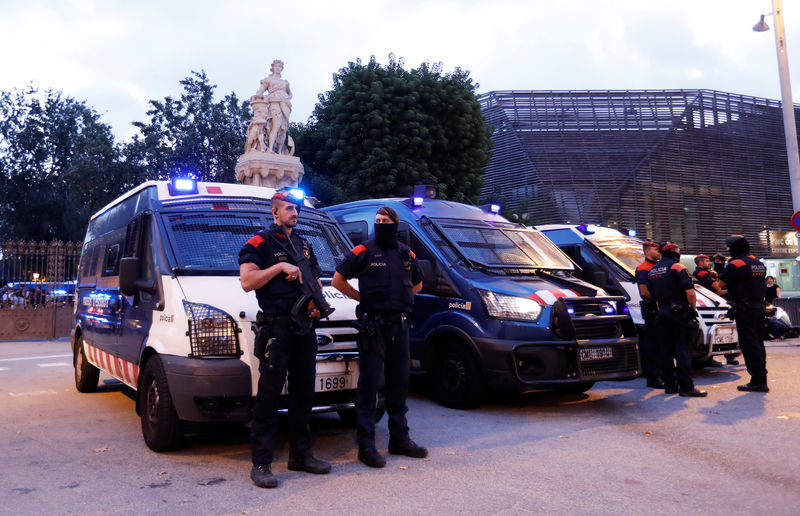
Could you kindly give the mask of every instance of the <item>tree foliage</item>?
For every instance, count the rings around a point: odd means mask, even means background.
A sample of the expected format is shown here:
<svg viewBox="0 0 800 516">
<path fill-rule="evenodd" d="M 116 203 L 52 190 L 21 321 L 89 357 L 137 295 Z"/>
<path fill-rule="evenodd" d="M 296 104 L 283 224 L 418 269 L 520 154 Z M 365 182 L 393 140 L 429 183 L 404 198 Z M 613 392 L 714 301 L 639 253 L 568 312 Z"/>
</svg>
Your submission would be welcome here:
<svg viewBox="0 0 800 516">
<path fill-rule="evenodd" d="M 214 101 L 214 90 L 217 86 L 210 83 L 204 71 L 198 72 L 193 71 L 190 76 L 180 81 L 184 91 L 179 98 L 166 97 L 162 100 L 150 100 L 149 122 L 133 122 L 141 132 L 125 148 L 125 158 L 130 165 L 142 167 L 146 179 L 165 179 L 177 174 L 187 174 L 206 181 L 235 182 L 235 164 L 244 147 L 246 129 L 252 115 L 248 102 L 240 102 L 233 92 L 219 102 Z"/>
<path fill-rule="evenodd" d="M 84 103 L 51 90 L 42 93 L 32 84 L 23 90 L 0 91 L 0 188 L 3 193 L 0 202 L 0 236 L 7 238 L 79 240 L 83 238 L 85 227 L 92 210 L 102 205 L 118 194 L 116 172 L 118 154 L 109 126 L 100 122 L 100 115 Z"/>
<path fill-rule="evenodd" d="M 317 196 L 328 202 L 340 202 L 359 198 L 408 195 L 415 184 L 435 184 L 441 197 L 464 202 L 476 202 L 480 191 L 483 170 L 489 159 L 490 136 L 475 93 L 477 87 L 469 77 L 469 72 L 456 68 L 454 72 L 442 74 L 440 64 L 430 66 L 427 62 L 408 72 L 391 54 L 388 65 L 380 65 L 372 57 L 368 64 L 351 63 L 334 75 L 332 90 L 320 96 L 309 125 L 292 127 L 299 155 L 306 166 L 306 178 Z"/>
</svg>

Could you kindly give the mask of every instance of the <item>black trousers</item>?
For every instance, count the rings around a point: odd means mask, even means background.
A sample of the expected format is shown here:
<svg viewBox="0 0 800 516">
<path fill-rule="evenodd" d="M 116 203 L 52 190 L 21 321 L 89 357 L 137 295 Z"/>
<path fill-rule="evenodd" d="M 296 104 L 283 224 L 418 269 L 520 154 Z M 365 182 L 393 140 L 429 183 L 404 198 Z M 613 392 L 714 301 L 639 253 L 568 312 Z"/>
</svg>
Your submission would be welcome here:
<svg viewBox="0 0 800 516">
<path fill-rule="evenodd" d="M 359 338 L 359 376 L 356 401 L 357 426 L 356 433 L 359 448 L 375 447 L 375 428 L 377 392 L 383 375 L 385 379 L 385 396 L 390 440 L 400 442 L 409 439 L 409 431 L 406 415 L 408 409 L 406 403 L 409 378 L 409 322 L 403 317 L 389 321 L 364 323 Z"/>
<path fill-rule="evenodd" d="M 689 337 L 689 320 L 687 316 L 674 314 L 668 306 L 660 309 L 656 318 L 656 329 L 658 336 L 661 360 L 662 374 L 662 380 L 667 387 L 677 387 L 682 391 L 691 391 L 694 387 L 691 376 L 692 348 Z"/>
<path fill-rule="evenodd" d="M 317 346 L 315 332 L 311 330 L 301 334 L 287 322 L 272 324 L 269 333 L 273 341 L 269 349 L 269 356 L 260 360 L 258 390 L 255 401 L 251 431 L 252 459 L 254 464 L 271 464 L 273 460 L 274 441 L 278 422 L 278 411 L 281 394 L 288 372 L 288 426 L 290 445 L 290 458 L 302 459 L 311 455 L 311 435 L 309 421 L 313 401 L 315 386 Z"/>
<path fill-rule="evenodd" d="M 658 334 L 654 316 L 645 318 L 644 329 L 639 340 L 639 349 L 641 362 L 644 373 L 648 380 L 662 377 L 662 372 L 660 350 L 660 345 L 658 341 Z"/>
<path fill-rule="evenodd" d="M 750 383 L 754 385 L 767 385 L 766 352 L 764 347 L 762 330 L 765 316 L 764 306 L 756 305 L 737 310 L 737 314 L 735 318 L 739 339 L 739 345 L 745 360 L 747 370 L 751 377 Z"/>
</svg>

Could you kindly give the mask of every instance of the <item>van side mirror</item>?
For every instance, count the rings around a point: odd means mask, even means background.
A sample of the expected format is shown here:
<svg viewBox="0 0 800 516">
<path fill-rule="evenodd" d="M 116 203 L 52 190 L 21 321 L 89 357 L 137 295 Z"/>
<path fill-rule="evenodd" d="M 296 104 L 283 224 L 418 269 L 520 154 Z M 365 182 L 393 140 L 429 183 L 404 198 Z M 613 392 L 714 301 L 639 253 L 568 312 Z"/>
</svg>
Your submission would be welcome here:
<svg viewBox="0 0 800 516">
<path fill-rule="evenodd" d="M 406 245 L 409 245 L 410 239 L 410 231 L 409 224 L 403 220 L 398 223 L 398 241 Z"/>
<path fill-rule="evenodd" d="M 152 294 L 156 293 L 157 287 L 155 283 L 149 283 L 140 277 L 140 259 L 136 257 L 125 257 L 120 260 L 120 271 L 119 276 L 120 292 L 124 295 L 131 296 L 140 291 L 148 292 Z"/>
<path fill-rule="evenodd" d="M 596 270 L 591 273 L 591 279 L 589 282 L 604 289 L 607 288 L 608 281 L 609 277 L 609 272 L 602 270 Z"/>
<path fill-rule="evenodd" d="M 436 273 L 434 265 L 430 260 L 418 259 L 416 262 L 423 279 L 423 290 L 431 290 L 435 289 L 438 282 L 437 281 Z"/>
</svg>

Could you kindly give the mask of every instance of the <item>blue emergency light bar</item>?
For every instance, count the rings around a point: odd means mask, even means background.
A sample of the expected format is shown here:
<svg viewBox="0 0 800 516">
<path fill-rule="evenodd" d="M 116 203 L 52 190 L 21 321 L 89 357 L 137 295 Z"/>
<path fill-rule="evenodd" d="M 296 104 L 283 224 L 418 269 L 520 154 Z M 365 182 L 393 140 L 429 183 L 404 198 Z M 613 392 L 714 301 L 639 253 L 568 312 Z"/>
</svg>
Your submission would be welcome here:
<svg viewBox="0 0 800 516">
<path fill-rule="evenodd" d="M 501 208 L 500 204 L 494 203 L 490 203 L 492 204 L 486 204 L 481 206 L 480 208 L 484 211 L 493 214 L 497 214 L 500 212 Z"/>
<path fill-rule="evenodd" d="M 630 229 L 627 231 L 627 235 L 630 237 L 636 237 L 637 233 L 635 229 Z"/>
<path fill-rule="evenodd" d="M 597 226 L 594 224 L 582 224 L 578 226 L 578 230 L 585 234 L 594 234 L 596 231 Z"/>
<path fill-rule="evenodd" d="M 173 196 L 184 195 L 198 194 L 198 188 L 197 181 L 192 178 L 188 178 L 176 177 L 171 180 L 168 186 L 169 193 Z"/>
<path fill-rule="evenodd" d="M 305 198 L 305 194 L 303 190 L 295 188 L 296 189 L 290 189 L 289 191 L 289 195 L 290 195 L 296 199 L 301 201 Z"/>
<path fill-rule="evenodd" d="M 424 201 L 424 198 L 415 196 L 414 198 L 413 196 L 412 203 L 413 207 L 421 207 Z"/>
</svg>

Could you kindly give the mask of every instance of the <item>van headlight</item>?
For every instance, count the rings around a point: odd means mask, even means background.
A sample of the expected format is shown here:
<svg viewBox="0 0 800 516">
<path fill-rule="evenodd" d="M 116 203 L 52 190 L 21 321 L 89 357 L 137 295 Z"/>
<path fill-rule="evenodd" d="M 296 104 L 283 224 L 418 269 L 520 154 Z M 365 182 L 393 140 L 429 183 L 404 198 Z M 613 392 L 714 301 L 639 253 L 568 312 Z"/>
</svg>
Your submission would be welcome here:
<svg viewBox="0 0 800 516">
<path fill-rule="evenodd" d="M 238 336 L 239 329 L 233 318 L 225 312 L 208 305 L 183 301 L 184 308 L 187 314 L 188 328 L 187 335 L 189 336 L 191 349 L 190 357 L 229 356 L 239 357 L 241 353 Z"/>
<path fill-rule="evenodd" d="M 483 302 L 489 316 L 501 319 L 516 319 L 532 321 L 536 321 L 542 313 L 542 305 L 533 299 L 502 294 L 486 290 L 479 290 Z"/>
</svg>

